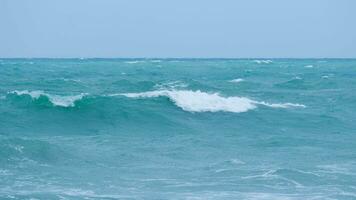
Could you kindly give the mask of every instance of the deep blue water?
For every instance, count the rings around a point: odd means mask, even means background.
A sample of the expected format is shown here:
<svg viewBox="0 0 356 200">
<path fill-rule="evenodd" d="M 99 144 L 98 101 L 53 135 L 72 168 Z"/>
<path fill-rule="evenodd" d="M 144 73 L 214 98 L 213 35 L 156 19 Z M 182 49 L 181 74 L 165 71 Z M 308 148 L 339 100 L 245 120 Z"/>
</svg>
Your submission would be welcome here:
<svg viewBox="0 0 356 200">
<path fill-rule="evenodd" d="M 208 199 L 302 199 L 356 199 L 356 60 L 348 59 L 275 59 L 269 60 L 235 59 L 0 59 L 0 199 Z"/>
</svg>

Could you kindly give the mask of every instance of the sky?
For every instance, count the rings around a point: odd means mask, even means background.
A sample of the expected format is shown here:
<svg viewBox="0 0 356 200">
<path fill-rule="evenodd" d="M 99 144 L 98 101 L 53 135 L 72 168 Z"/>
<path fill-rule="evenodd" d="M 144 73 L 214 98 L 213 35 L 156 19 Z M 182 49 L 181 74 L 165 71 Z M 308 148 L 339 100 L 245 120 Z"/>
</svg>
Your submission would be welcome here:
<svg viewBox="0 0 356 200">
<path fill-rule="evenodd" d="M 356 58 L 356 0 L 350 0 L 173 0 L 33 0 L 0 0 L 0 57 L 64 57 L 151 57 L 248 58 Z"/>
</svg>

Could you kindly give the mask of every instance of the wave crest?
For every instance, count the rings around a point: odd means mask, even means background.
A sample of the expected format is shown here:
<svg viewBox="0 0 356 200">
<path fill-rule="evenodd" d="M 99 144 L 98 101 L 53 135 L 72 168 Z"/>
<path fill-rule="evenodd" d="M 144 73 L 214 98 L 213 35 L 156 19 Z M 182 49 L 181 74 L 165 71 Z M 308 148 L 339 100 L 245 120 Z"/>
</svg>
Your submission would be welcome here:
<svg viewBox="0 0 356 200">
<path fill-rule="evenodd" d="M 53 95 L 51 94 L 46 93 L 43 91 L 38 90 L 34 91 L 30 91 L 26 90 L 20 91 L 15 90 L 15 91 L 8 92 L 8 94 L 12 94 L 20 96 L 27 95 L 31 97 L 32 99 L 36 100 L 40 98 L 42 96 L 46 97 L 54 106 L 65 107 L 73 107 L 75 106 L 75 102 L 82 99 L 83 97 L 87 95 L 86 93 L 82 93 L 78 95 L 68 96 Z"/>
<path fill-rule="evenodd" d="M 230 80 L 229 82 L 233 83 L 237 83 L 242 82 L 245 80 L 241 78 L 237 78 L 237 79 Z"/>
<path fill-rule="evenodd" d="M 258 64 L 269 64 L 273 62 L 272 60 L 254 60 L 253 62 L 257 63 Z"/>
<path fill-rule="evenodd" d="M 276 108 L 304 107 L 304 105 L 291 103 L 271 104 L 264 102 L 255 101 L 245 97 L 225 97 L 221 96 L 217 93 L 206 93 L 199 90 L 195 91 L 187 90 L 159 90 L 155 91 L 151 91 L 138 93 L 129 93 L 113 94 L 109 96 L 115 96 L 122 95 L 131 98 L 152 98 L 164 96 L 169 98 L 176 105 L 182 109 L 186 111 L 193 112 L 217 112 L 221 111 L 238 113 L 243 112 L 257 108 L 257 105 L 261 105 Z"/>
</svg>

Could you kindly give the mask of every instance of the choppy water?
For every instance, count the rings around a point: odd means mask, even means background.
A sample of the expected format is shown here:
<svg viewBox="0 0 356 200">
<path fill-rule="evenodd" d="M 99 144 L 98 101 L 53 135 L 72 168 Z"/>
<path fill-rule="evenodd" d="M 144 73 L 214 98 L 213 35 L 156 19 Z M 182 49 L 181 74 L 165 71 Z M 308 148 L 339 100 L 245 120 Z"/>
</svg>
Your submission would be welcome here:
<svg viewBox="0 0 356 200">
<path fill-rule="evenodd" d="M 356 60 L 328 59 L 297 60 L 287 59 L 259 60 L 197 59 L 0 59 L 0 199 L 7 199 L 274 199 L 356 199 Z"/>
</svg>

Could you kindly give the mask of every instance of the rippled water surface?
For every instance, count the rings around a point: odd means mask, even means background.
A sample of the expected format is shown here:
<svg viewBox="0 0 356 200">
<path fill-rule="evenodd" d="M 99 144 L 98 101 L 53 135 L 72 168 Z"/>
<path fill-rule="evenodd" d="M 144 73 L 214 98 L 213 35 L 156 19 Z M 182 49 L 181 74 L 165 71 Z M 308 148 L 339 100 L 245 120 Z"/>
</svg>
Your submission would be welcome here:
<svg viewBox="0 0 356 200">
<path fill-rule="evenodd" d="M 0 199 L 217 199 L 356 199 L 356 60 L 330 59 L 275 59 L 269 60 L 239 59 L 235 60 L 225 59 L 0 59 Z"/>
</svg>

